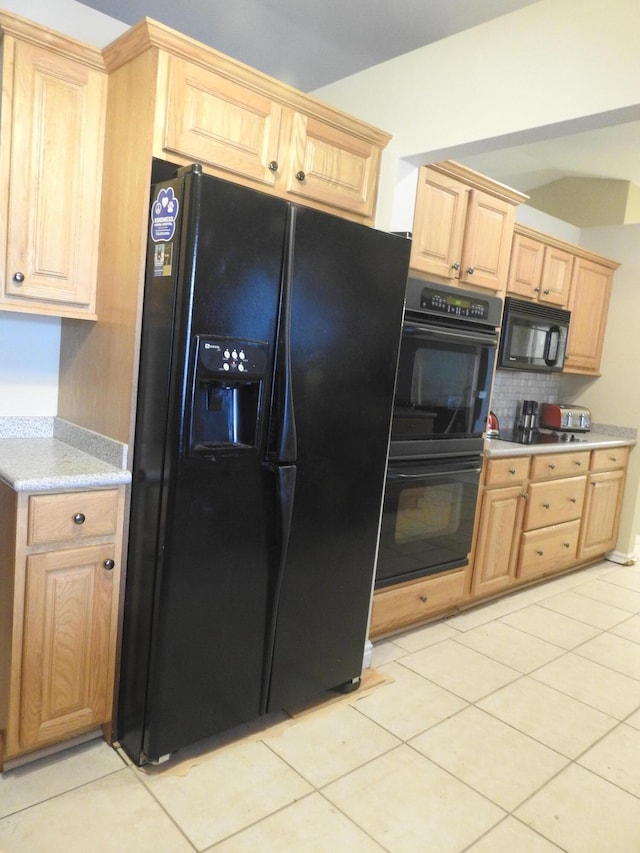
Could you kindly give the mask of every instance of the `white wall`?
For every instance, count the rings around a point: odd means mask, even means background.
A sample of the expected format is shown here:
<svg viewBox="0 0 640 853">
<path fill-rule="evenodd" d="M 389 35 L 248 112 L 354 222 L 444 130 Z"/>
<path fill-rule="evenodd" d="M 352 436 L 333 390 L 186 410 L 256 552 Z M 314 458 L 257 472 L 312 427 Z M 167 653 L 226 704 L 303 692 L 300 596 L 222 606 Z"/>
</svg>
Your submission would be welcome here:
<svg viewBox="0 0 640 853">
<path fill-rule="evenodd" d="M 640 118 L 640 63 L 638 59 L 637 35 L 640 30 L 640 4 L 635 0 L 610 0 L 604 8 L 601 0 L 541 0 L 523 9 L 394 59 L 315 91 L 315 95 L 393 134 L 393 139 L 384 155 L 377 223 L 384 230 L 390 227 L 399 159 L 414 158 L 414 163 L 454 156 L 463 161 L 464 151 L 475 153 L 605 124 L 619 123 L 621 117 Z"/>
<path fill-rule="evenodd" d="M 0 315 L 0 415 L 18 415 L 51 416 L 57 413 L 60 337 L 60 320 L 2 311 Z M 21 16 L 98 47 L 105 46 L 126 30 L 127 26 L 74 0 L 0 0 L 2 10 Z"/>
</svg>

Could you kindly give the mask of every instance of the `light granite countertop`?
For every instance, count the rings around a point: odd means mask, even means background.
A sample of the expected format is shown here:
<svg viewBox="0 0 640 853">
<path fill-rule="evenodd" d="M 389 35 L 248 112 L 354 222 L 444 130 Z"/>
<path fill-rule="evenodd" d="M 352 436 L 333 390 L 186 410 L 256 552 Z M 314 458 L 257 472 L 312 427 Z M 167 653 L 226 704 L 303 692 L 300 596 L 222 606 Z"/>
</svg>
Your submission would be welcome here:
<svg viewBox="0 0 640 853">
<path fill-rule="evenodd" d="M 0 417 L 0 478 L 16 491 L 32 491 L 36 492 L 111 486 L 130 483 L 131 474 L 126 468 L 126 446 L 120 443 L 56 418 L 36 418 Z"/>
<path fill-rule="evenodd" d="M 631 430 L 629 435 L 616 435 L 594 432 L 585 433 L 579 441 L 571 441 L 530 445 L 521 444 L 496 438 L 488 438 L 485 442 L 485 455 L 491 458 L 511 456 L 525 456 L 538 454 L 559 453 L 571 451 L 591 450 L 610 447 L 632 446 L 636 444 L 636 438 Z"/>
</svg>

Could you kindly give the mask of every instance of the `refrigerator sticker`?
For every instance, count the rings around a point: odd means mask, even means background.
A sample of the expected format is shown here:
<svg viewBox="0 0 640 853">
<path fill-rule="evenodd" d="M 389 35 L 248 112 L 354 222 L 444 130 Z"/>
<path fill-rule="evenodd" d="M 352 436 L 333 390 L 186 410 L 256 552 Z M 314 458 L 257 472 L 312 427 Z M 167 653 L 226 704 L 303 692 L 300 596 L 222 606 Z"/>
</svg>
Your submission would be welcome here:
<svg viewBox="0 0 640 853">
<path fill-rule="evenodd" d="M 154 277 L 161 277 L 170 276 L 172 271 L 172 255 L 173 243 L 158 243 L 154 248 L 154 269 L 153 273 Z"/>
<path fill-rule="evenodd" d="M 168 241 L 172 240 L 175 232 L 176 222 L 179 206 L 178 200 L 175 198 L 173 187 L 159 190 L 156 200 L 152 205 L 151 216 L 151 239 L 155 242 Z"/>
</svg>

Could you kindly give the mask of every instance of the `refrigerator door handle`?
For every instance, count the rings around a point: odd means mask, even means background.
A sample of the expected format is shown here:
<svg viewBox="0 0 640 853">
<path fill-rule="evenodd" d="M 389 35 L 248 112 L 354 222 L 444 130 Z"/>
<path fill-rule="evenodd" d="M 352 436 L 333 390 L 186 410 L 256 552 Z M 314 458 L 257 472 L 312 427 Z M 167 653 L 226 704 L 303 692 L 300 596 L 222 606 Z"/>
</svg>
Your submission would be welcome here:
<svg viewBox="0 0 640 853">
<path fill-rule="evenodd" d="M 285 465 L 297 461 L 297 441 L 292 382 L 291 359 L 291 315 L 296 218 L 296 210 L 291 205 L 288 210 L 288 218 L 285 239 L 275 351 L 275 359 L 268 438 L 267 460 L 272 463 Z"/>
<path fill-rule="evenodd" d="M 264 676 L 262 688 L 261 713 L 265 713 L 268 700 L 268 694 L 274 651 L 276 629 L 278 617 L 278 610 L 288 552 L 295 493 L 296 477 L 296 465 L 276 466 L 267 466 L 276 473 L 277 515 L 279 546 L 276 563 L 276 572 L 273 590 L 273 605 L 271 609 L 271 617 L 266 640 Z"/>
</svg>

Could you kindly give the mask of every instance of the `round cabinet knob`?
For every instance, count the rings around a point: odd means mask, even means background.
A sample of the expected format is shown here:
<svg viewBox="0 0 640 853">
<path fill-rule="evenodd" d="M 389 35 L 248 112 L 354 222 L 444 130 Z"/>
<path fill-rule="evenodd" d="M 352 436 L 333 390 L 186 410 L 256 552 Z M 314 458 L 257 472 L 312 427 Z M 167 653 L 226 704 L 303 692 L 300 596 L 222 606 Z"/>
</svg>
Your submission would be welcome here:
<svg viewBox="0 0 640 853">
<path fill-rule="evenodd" d="M 73 521 L 75 524 L 80 525 L 84 523 L 86 519 L 85 515 L 82 513 L 76 513 L 73 517 Z"/>
<path fill-rule="evenodd" d="M 564 548 L 569 549 L 571 547 L 569 543 L 564 542 L 562 543 Z"/>
<path fill-rule="evenodd" d="M 547 466 L 552 470 L 554 470 L 556 467 L 557 466 L 553 463 L 551 463 Z"/>
<path fill-rule="evenodd" d="M 24 274 L 21 272 L 16 272 L 13 277 L 14 282 L 18 285 L 22 284 L 24 282 L 25 278 Z"/>
<path fill-rule="evenodd" d="M 580 460 L 576 460 L 575 463 L 576 466 L 581 467 L 582 463 Z"/>
<path fill-rule="evenodd" d="M 509 468 L 509 472 L 511 475 L 515 475 L 516 471 L 516 469 L 512 467 L 513 468 Z"/>
<path fill-rule="evenodd" d="M 458 271 L 460 268 L 460 264 L 456 262 L 457 263 L 452 264 L 452 269 Z"/>
<path fill-rule="evenodd" d="M 544 296 L 545 295 L 547 295 L 551 292 L 548 290 L 549 289 L 543 291 Z"/>
<path fill-rule="evenodd" d="M 548 509 L 550 508 L 550 504 L 548 503 L 543 503 L 543 507 L 546 509 Z"/>
<path fill-rule="evenodd" d="M 273 160 L 268 164 L 269 171 L 276 172 L 278 171 L 278 165 L 277 161 Z"/>
<path fill-rule="evenodd" d="M 112 559 L 105 559 L 103 563 L 104 568 L 107 570 L 112 571 L 115 566 L 115 561 Z"/>
<path fill-rule="evenodd" d="M 423 603 L 427 603 L 428 599 L 429 598 L 425 595 L 420 595 L 420 601 Z"/>
<path fill-rule="evenodd" d="M 305 179 L 306 177 L 305 172 L 301 170 L 297 172 L 295 176 L 298 181 L 302 183 Z"/>
<path fill-rule="evenodd" d="M 536 552 L 538 556 L 543 556 L 544 552 L 543 550 L 537 550 Z"/>
<path fill-rule="evenodd" d="M 612 456 L 608 458 L 611 460 L 609 461 L 615 462 L 617 461 L 617 457 L 616 456 Z"/>
<path fill-rule="evenodd" d="M 577 501 L 578 500 L 574 497 L 571 497 L 570 500 L 570 502 L 575 504 Z"/>
<path fill-rule="evenodd" d="M 474 274 L 475 270 L 476 269 L 472 266 L 467 269 L 467 274 L 472 275 Z"/>
<path fill-rule="evenodd" d="M 535 293 L 539 293 L 540 292 L 540 288 L 537 287 L 533 289 Z"/>
</svg>

